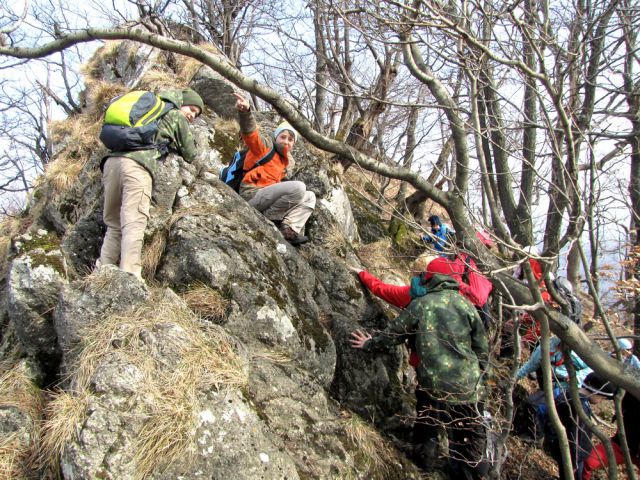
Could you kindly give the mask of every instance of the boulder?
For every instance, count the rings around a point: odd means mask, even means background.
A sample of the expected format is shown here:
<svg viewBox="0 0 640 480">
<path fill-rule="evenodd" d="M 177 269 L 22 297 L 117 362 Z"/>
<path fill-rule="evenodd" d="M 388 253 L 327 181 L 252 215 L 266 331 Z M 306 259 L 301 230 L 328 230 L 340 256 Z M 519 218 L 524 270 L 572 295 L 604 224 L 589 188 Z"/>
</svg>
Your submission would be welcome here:
<svg viewBox="0 0 640 480">
<path fill-rule="evenodd" d="M 23 348 L 30 356 L 39 358 L 46 362 L 55 360 L 59 353 L 56 341 L 56 334 L 53 324 L 53 312 L 57 304 L 60 291 L 66 283 L 66 266 L 65 259 L 61 251 L 58 238 L 44 230 L 39 230 L 35 233 L 22 235 L 14 242 L 19 255 L 11 263 L 7 284 L 7 314 L 12 327 Z"/>
<path fill-rule="evenodd" d="M 205 104 L 217 115 L 225 119 L 237 119 L 237 110 L 235 106 L 236 101 L 233 95 L 237 88 L 233 84 L 209 67 L 203 65 L 198 71 L 191 81 L 190 87 L 200 94 Z"/>
</svg>

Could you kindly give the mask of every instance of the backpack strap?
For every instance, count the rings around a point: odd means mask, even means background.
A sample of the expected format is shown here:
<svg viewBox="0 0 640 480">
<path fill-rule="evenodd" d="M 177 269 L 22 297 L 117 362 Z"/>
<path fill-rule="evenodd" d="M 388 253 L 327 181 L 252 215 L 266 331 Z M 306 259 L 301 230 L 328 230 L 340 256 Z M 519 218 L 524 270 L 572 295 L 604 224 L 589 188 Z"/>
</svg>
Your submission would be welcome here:
<svg viewBox="0 0 640 480">
<path fill-rule="evenodd" d="M 160 97 L 157 98 L 160 98 L 163 105 L 162 111 L 154 121 L 159 125 L 162 118 L 171 110 L 177 108 L 173 103 Z M 165 140 L 163 141 L 157 142 L 153 145 L 158 151 L 163 160 L 169 152 L 169 146 L 172 142 L 169 140 Z"/>
<path fill-rule="evenodd" d="M 260 159 L 250 168 L 246 170 L 243 169 L 242 175 L 243 177 L 250 171 L 269 162 L 271 160 L 272 160 L 276 152 L 275 150 L 275 146 L 271 148 L 271 149 L 265 156 Z"/>
</svg>

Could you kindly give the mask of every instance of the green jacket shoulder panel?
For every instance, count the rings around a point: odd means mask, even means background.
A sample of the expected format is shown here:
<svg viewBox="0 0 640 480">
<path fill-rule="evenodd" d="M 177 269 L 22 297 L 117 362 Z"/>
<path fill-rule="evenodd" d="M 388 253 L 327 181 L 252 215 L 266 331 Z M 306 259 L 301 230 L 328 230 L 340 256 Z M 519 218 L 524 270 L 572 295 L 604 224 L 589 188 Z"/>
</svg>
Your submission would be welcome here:
<svg viewBox="0 0 640 480">
<path fill-rule="evenodd" d="M 189 123 L 185 116 L 177 109 L 172 109 L 163 116 L 158 125 L 158 132 L 156 136 L 156 143 L 163 143 L 167 144 L 169 150 L 174 151 L 181 155 L 187 162 L 191 163 L 196 159 L 197 153 L 193 136 L 190 129 Z M 111 152 L 109 156 L 121 156 L 129 158 L 137 162 L 146 168 L 154 178 L 158 167 L 157 162 L 162 156 L 158 149 L 153 149 L 128 152 Z"/>
</svg>

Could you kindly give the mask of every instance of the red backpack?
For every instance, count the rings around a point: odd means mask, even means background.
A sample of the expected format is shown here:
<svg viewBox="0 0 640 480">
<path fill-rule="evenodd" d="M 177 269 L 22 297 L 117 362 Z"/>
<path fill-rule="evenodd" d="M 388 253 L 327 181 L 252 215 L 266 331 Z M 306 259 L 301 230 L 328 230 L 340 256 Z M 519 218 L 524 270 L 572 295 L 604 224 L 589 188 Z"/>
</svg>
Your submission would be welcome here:
<svg viewBox="0 0 640 480">
<path fill-rule="evenodd" d="M 468 255 L 458 255 L 454 261 L 458 266 L 457 270 L 461 272 L 460 274 L 462 281 L 471 287 L 469 292 L 476 300 L 476 305 L 482 307 L 486 304 L 493 287 L 491 281 L 481 274 L 478 271 L 475 261 Z"/>
</svg>

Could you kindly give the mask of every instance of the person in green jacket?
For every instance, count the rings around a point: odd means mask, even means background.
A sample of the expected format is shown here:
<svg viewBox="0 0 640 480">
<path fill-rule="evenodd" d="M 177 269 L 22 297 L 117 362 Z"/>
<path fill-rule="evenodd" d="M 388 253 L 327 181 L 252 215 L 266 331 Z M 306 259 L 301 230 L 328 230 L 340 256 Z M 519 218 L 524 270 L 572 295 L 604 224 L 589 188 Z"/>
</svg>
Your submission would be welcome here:
<svg viewBox="0 0 640 480">
<path fill-rule="evenodd" d="M 148 220 L 153 180 L 156 174 L 159 160 L 170 151 L 175 151 L 191 164 L 196 159 L 197 153 L 193 137 L 188 125 L 203 112 L 204 106 L 203 99 L 193 90 L 188 88 L 157 93 L 164 102 L 170 102 L 176 107 L 168 111 L 160 120 L 155 141 L 156 147 L 150 149 L 125 152 L 110 152 L 105 158 L 102 163 L 104 196 L 103 219 L 107 229 L 96 266 L 111 264 L 118 265 L 123 270 L 141 278 L 141 255 L 145 231 Z"/>
<path fill-rule="evenodd" d="M 414 444 L 436 445 L 439 426 L 446 426 L 449 442 L 449 453 L 452 478 L 481 478 L 486 475 L 488 466 L 482 461 L 486 443 L 486 434 L 482 419 L 484 409 L 482 403 L 484 377 L 488 360 L 488 342 L 484 327 L 475 307 L 458 292 L 458 284 L 452 277 L 441 274 L 441 263 L 436 259 L 429 263 L 426 270 L 426 295 L 414 299 L 396 319 L 389 324 L 385 330 L 374 336 L 360 330 L 352 331 L 351 346 L 369 352 L 384 350 L 401 343 L 412 335 L 416 335 L 416 346 L 420 362 L 417 368 L 418 387 L 416 394 L 421 405 L 419 417 L 416 422 L 421 428 L 414 430 Z M 424 458 L 422 463 L 427 466 L 434 459 Z M 433 453 L 433 449 L 427 448 L 427 452 Z"/>
</svg>

